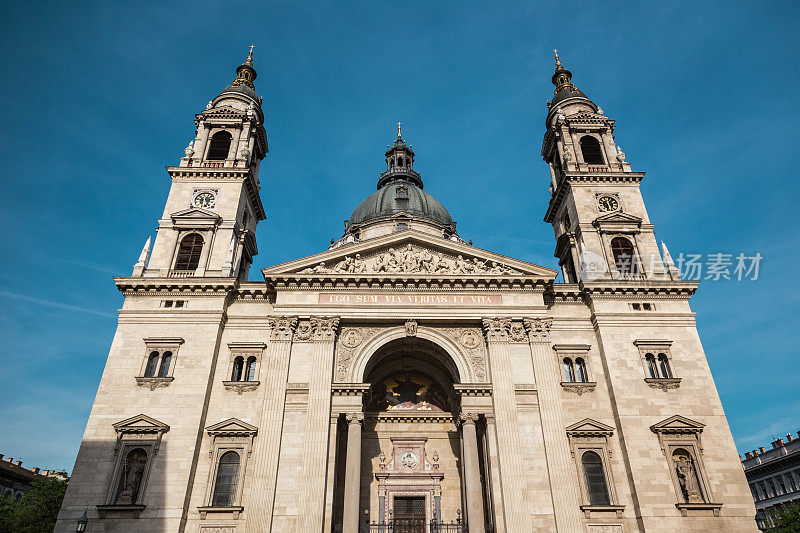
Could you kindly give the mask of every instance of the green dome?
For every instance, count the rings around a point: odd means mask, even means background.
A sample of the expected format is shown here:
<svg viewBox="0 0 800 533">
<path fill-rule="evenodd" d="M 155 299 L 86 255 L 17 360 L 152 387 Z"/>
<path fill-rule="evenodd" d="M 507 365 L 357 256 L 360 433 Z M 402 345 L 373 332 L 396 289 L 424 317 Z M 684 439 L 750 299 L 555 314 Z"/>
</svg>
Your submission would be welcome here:
<svg viewBox="0 0 800 533">
<path fill-rule="evenodd" d="M 453 227 L 454 223 L 444 206 L 432 196 L 413 183 L 404 179 L 399 179 L 386 184 L 372 194 L 358 205 L 352 214 L 346 225 L 346 229 L 369 222 L 390 217 L 399 213 L 406 213 L 414 218 L 427 220 L 445 226 Z"/>
</svg>

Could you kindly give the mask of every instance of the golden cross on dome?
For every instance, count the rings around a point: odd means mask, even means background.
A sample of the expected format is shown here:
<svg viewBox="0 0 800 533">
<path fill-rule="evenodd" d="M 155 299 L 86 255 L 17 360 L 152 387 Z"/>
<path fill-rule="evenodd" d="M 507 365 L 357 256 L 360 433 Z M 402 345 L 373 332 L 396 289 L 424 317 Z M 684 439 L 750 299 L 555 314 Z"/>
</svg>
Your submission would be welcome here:
<svg viewBox="0 0 800 533">
<path fill-rule="evenodd" d="M 557 66 L 561 66 L 561 63 L 559 58 L 557 49 L 554 49 L 553 51 L 555 55 L 555 59 L 556 63 Z"/>
<path fill-rule="evenodd" d="M 401 138 L 401 122 L 397 122 L 397 137 L 400 138 Z"/>
<path fill-rule="evenodd" d="M 254 48 L 254 44 L 251 44 L 249 48 L 249 55 L 251 55 L 252 56 Z"/>
</svg>

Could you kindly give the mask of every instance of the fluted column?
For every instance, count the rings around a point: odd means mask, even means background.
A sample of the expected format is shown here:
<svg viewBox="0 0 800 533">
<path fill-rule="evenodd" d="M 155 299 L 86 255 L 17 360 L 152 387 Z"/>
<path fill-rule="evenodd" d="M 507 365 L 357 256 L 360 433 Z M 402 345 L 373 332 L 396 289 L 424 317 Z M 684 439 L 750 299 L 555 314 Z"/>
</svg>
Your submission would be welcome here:
<svg viewBox="0 0 800 533">
<path fill-rule="evenodd" d="M 470 533 L 485 533 L 485 523 L 482 486 L 481 485 L 480 466 L 478 456 L 478 446 L 476 424 L 478 416 L 472 413 L 461 413 L 460 418 L 464 453 L 463 464 L 466 500 L 466 517 Z"/>
<path fill-rule="evenodd" d="M 301 526 L 303 531 L 317 533 L 322 531 L 325 502 L 325 476 L 330 434 L 331 386 L 333 375 L 334 342 L 339 322 L 339 318 L 311 317 L 309 321 L 310 331 L 309 340 L 313 342 L 311 372 L 310 376 L 307 415 L 303 451 L 304 471 L 301 498 Z"/>
<path fill-rule="evenodd" d="M 497 441 L 503 492 L 503 497 L 507 531 L 512 532 L 532 531 L 526 495 L 526 487 L 522 462 L 513 378 L 510 359 L 509 336 L 512 320 L 501 318 L 483 319 L 488 347 L 492 376 L 494 410 L 497 434 Z"/>
<path fill-rule="evenodd" d="M 537 318 L 524 320 L 530 343 L 537 389 L 545 451 L 557 531 L 562 532 L 582 531 L 579 511 L 580 499 L 575 477 L 575 467 L 571 457 L 562 414 L 560 383 L 560 371 L 552 350 L 549 336 L 552 319 Z"/>
<path fill-rule="evenodd" d="M 346 418 L 348 425 L 347 450 L 346 454 L 344 500 L 343 509 L 343 533 L 358 533 L 359 527 L 359 518 L 361 447 L 362 424 L 364 417 L 363 413 L 347 413 Z"/>
<path fill-rule="evenodd" d="M 283 425 L 284 405 L 292 340 L 292 336 L 297 324 L 297 319 L 293 317 L 270 317 L 271 333 L 271 342 L 262 367 L 262 414 L 253 454 L 252 488 L 248 504 L 247 531 L 263 533 L 271 530 L 277 475 L 278 463 Z"/>
</svg>

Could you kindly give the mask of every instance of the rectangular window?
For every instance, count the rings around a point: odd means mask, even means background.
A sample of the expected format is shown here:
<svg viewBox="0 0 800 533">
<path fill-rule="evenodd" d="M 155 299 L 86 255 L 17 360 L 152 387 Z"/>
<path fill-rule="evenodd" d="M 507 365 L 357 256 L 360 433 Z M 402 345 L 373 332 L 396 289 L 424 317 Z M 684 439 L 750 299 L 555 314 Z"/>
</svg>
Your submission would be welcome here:
<svg viewBox="0 0 800 533">
<path fill-rule="evenodd" d="M 171 308 L 173 305 L 173 301 L 171 300 L 165 300 L 163 303 L 163 307 L 167 308 Z"/>
</svg>

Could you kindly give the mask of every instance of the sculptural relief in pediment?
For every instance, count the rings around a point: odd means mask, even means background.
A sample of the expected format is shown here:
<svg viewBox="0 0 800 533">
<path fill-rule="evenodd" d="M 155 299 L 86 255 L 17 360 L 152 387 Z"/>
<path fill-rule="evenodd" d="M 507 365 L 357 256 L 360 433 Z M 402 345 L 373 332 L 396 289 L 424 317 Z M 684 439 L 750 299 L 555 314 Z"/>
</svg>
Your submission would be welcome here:
<svg viewBox="0 0 800 533">
<path fill-rule="evenodd" d="M 339 258 L 334 262 L 321 262 L 314 266 L 303 269 L 298 273 L 305 274 L 321 273 L 354 274 L 376 273 L 397 274 L 411 273 L 434 274 L 460 274 L 521 275 L 520 271 L 511 268 L 503 263 L 458 255 L 453 255 L 410 244 L 403 247 L 385 249 L 372 254 L 363 256 L 358 253 Z"/>
</svg>

